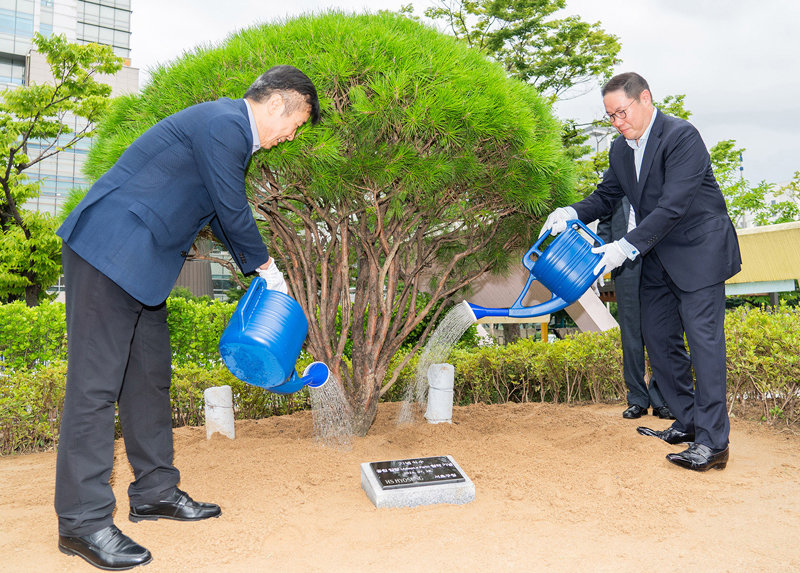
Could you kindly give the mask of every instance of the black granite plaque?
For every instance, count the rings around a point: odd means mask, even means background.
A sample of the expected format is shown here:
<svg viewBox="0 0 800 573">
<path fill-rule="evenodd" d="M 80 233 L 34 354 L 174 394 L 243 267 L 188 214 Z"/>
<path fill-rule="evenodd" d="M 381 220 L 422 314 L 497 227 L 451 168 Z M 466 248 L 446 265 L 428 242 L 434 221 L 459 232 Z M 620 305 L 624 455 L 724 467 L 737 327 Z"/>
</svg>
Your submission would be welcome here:
<svg viewBox="0 0 800 573">
<path fill-rule="evenodd" d="M 426 485 L 464 482 L 465 478 L 447 456 L 436 456 L 432 457 L 376 462 L 371 462 L 370 466 L 378 479 L 382 489 L 393 489 Z"/>
</svg>

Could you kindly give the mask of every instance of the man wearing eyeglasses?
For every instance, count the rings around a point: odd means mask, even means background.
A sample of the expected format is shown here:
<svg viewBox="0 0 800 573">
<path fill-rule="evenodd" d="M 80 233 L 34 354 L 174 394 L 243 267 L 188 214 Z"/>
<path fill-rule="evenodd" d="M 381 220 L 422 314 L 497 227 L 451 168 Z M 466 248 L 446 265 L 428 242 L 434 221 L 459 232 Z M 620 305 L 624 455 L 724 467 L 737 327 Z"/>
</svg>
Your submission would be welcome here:
<svg viewBox="0 0 800 573">
<path fill-rule="evenodd" d="M 641 259 L 640 290 L 642 331 L 655 378 L 676 421 L 664 431 L 638 427 L 639 434 L 657 437 L 671 444 L 690 443 L 685 451 L 667 454 L 668 461 L 691 470 L 725 469 L 729 455 L 729 422 L 726 405 L 726 362 L 724 324 L 725 299 L 724 282 L 740 270 L 741 262 L 737 236 L 711 166 L 709 154 L 696 128 L 684 120 L 667 116 L 654 107 L 648 83 L 637 73 L 623 73 L 612 78 L 602 89 L 603 102 L 610 122 L 622 136 L 615 139 L 609 151 L 609 167 L 595 192 L 572 206 L 556 209 L 545 222 L 541 234 L 549 230 L 554 235 L 565 229 L 567 220 L 578 219 L 587 223 L 611 214 L 619 200 L 626 196 L 636 216 L 636 226 L 621 238 L 592 250 L 603 255 L 595 271 L 611 272 L 629 260 Z M 684 345 L 684 334 L 691 350 L 691 361 Z"/>
</svg>

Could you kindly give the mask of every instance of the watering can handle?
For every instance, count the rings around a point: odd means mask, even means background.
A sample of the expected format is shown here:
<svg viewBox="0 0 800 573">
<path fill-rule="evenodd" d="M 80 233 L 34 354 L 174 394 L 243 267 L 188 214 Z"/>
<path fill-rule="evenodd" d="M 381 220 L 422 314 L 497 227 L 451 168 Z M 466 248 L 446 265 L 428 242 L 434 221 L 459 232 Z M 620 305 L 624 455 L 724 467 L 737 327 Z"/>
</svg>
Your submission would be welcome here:
<svg viewBox="0 0 800 573">
<path fill-rule="evenodd" d="M 543 253 L 538 249 L 545 240 L 549 237 L 549 233 L 541 236 L 525 254 L 523 257 L 523 265 L 531 272 L 533 265 L 533 261 L 531 257 L 534 253 L 539 257 Z M 604 241 L 581 221 L 576 219 L 576 220 L 567 221 L 567 228 L 573 225 L 577 225 L 582 229 L 601 245 L 603 245 Z"/>
<path fill-rule="evenodd" d="M 257 303 L 260 293 L 266 286 L 266 281 L 261 277 L 256 276 L 251 282 L 245 295 L 246 299 L 243 304 L 238 304 L 235 309 L 235 313 L 238 317 L 241 330 L 244 331 L 247 324 L 245 317 L 248 317 L 252 314 L 253 308 Z"/>
<path fill-rule="evenodd" d="M 567 223 L 569 225 L 576 224 L 579 226 L 588 234 L 599 244 L 598 246 L 605 244 L 603 240 L 595 233 L 582 222 L 579 220 L 575 220 Z"/>
</svg>

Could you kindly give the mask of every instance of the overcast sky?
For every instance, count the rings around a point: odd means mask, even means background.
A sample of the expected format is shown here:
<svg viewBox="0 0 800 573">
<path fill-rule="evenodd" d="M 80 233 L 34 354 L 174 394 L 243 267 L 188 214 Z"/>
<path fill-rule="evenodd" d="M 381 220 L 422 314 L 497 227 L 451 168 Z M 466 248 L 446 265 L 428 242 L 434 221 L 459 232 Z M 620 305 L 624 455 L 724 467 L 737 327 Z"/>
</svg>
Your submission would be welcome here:
<svg viewBox="0 0 800 573">
<path fill-rule="evenodd" d="M 800 5 L 796 0 L 625 0 L 613 2 L 597 0 L 567 0 L 566 14 L 575 14 L 589 22 L 601 22 L 604 30 L 620 38 L 622 62 L 614 72 L 636 71 L 647 78 L 656 101 L 668 95 L 686 94 L 685 105 L 709 148 L 722 139 L 736 139 L 738 147 L 744 147 L 744 175 L 753 183 L 763 180 L 774 183 L 786 183 L 800 167 Z M 219 43 L 235 30 L 304 13 L 326 10 L 331 7 L 357 12 L 385 9 L 396 10 L 412 0 L 287 0 L 132 0 L 131 61 L 145 79 L 147 70 L 159 63 L 167 63 L 196 46 Z M 557 104 L 557 115 L 587 122 L 602 115 L 603 109 L 598 86 L 584 95 Z M 418 0 L 413 2 L 418 14 L 435 0 Z"/>
</svg>

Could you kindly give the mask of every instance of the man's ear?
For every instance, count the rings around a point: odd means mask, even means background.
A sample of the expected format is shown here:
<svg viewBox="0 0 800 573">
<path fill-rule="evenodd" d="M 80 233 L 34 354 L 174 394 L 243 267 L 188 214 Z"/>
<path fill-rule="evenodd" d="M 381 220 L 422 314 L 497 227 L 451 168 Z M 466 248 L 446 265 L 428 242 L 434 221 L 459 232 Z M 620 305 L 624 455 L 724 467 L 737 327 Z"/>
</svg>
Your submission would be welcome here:
<svg viewBox="0 0 800 573">
<path fill-rule="evenodd" d="M 268 111 L 270 115 L 280 115 L 283 111 L 285 104 L 284 97 L 279 93 L 274 93 L 270 95 L 266 102 L 266 106 Z"/>
<path fill-rule="evenodd" d="M 641 93 L 639 98 L 642 103 L 647 104 L 652 104 L 652 96 L 649 90 L 645 88 Z"/>
</svg>

